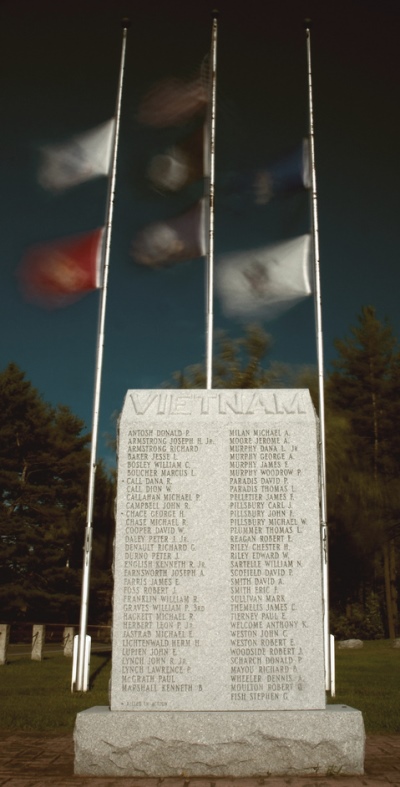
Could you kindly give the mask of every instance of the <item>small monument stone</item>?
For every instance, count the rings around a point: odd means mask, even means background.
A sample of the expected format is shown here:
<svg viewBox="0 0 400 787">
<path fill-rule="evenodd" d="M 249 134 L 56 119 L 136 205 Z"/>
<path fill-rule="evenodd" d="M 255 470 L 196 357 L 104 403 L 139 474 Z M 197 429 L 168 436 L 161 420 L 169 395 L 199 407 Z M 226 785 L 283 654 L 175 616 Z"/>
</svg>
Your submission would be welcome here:
<svg viewBox="0 0 400 787">
<path fill-rule="evenodd" d="M 45 634 L 46 630 L 44 625 L 33 625 L 32 632 L 32 643 L 31 658 L 32 660 L 41 661 L 43 657 L 43 652 L 45 641 Z"/>
<path fill-rule="evenodd" d="M 341 649 L 359 649 L 363 648 L 363 641 L 359 639 L 352 638 L 347 640 L 342 640 L 338 642 L 338 648 Z"/>
<path fill-rule="evenodd" d="M 0 665 L 5 665 L 7 662 L 7 653 L 9 641 L 10 631 L 10 626 L 7 624 L 0 624 Z"/>
<path fill-rule="evenodd" d="M 75 627 L 65 627 L 63 631 L 63 650 L 64 656 L 72 658 L 73 654 L 74 645 Z"/>
<path fill-rule="evenodd" d="M 307 390 L 174 390 L 170 391 L 128 391 L 119 426 L 117 516 L 115 549 L 113 643 L 110 709 L 95 708 L 78 715 L 75 732 L 75 769 L 78 774 L 164 777 L 173 775 L 246 777 L 251 775 L 324 773 L 335 768 L 346 774 L 363 772 L 364 735 L 361 714 L 351 708 L 325 705 L 322 582 L 316 416 Z"/>
</svg>

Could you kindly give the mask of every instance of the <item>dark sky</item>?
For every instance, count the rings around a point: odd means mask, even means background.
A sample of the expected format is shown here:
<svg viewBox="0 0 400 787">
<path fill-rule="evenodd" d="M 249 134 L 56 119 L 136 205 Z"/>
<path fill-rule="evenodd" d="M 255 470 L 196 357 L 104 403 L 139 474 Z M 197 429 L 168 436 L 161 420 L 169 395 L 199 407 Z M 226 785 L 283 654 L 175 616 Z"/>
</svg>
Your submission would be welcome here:
<svg viewBox="0 0 400 787">
<path fill-rule="evenodd" d="M 190 204 L 191 193 L 166 198 L 151 192 L 143 176 L 148 158 L 182 135 L 181 129 L 149 130 L 137 122 L 137 107 L 146 90 L 164 76 L 192 77 L 210 46 L 212 2 L 89 0 L 50 3 L 38 0 L 0 0 L 1 122 L 1 325 L 0 368 L 14 360 L 48 401 L 66 404 L 91 427 L 98 293 L 94 292 L 67 308 L 49 311 L 22 299 L 15 274 L 22 256 L 30 246 L 93 229 L 104 222 L 107 180 L 99 178 L 55 197 L 39 188 L 36 176 L 39 145 L 62 140 L 107 120 L 114 112 L 121 43 L 120 17 L 128 15 L 133 23 L 129 29 L 109 285 L 100 432 L 114 434 L 113 413 L 120 410 L 127 388 L 158 388 L 176 371 L 204 358 L 204 261 L 188 261 L 166 271 L 149 271 L 135 265 L 129 251 L 134 235 L 148 221 L 171 217 Z M 218 189 L 220 173 L 264 165 L 301 140 L 308 130 L 306 51 L 303 17 L 313 18 L 312 43 L 323 323 L 326 367 L 334 355 L 333 338 L 344 337 L 363 305 L 374 304 L 381 319 L 388 317 L 400 336 L 398 224 L 399 220 L 399 61 L 400 5 L 392 1 L 249 0 L 241 5 L 225 0 L 219 2 L 215 254 L 281 241 L 309 230 L 308 194 L 301 194 L 252 210 L 227 207 Z M 265 326 L 274 338 L 273 358 L 286 362 L 316 364 L 313 302 L 310 298 Z M 225 319 L 216 300 L 214 326 L 239 336 L 242 325 Z M 108 453 L 101 438 L 101 453 Z"/>
</svg>

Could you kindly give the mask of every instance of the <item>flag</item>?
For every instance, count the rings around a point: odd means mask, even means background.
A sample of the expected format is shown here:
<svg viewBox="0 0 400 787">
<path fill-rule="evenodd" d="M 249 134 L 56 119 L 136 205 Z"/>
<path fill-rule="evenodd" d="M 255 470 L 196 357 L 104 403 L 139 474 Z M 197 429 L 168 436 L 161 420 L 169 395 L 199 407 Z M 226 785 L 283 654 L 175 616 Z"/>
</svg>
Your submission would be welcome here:
<svg viewBox="0 0 400 787">
<path fill-rule="evenodd" d="M 22 290 L 27 299 L 49 308 L 62 307 L 74 302 L 87 292 L 101 287 L 102 257 L 104 228 L 100 229 L 68 239 L 64 239 L 53 243 L 38 246 L 28 251 L 22 262 L 18 273 Z"/>
<path fill-rule="evenodd" d="M 155 188 L 162 192 L 176 192 L 201 179 L 208 173 L 209 151 L 209 143 L 208 124 L 205 124 L 177 144 L 170 147 L 163 153 L 153 157 L 147 171 L 147 176 Z"/>
<path fill-rule="evenodd" d="M 203 72 L 203 66 L 200 74 L 191 80 L 183 80 L 175 78 L 167 78 L 160 81 L 142 98 L 138 110 L 138 121 L 147 126 L 162 128 L 182 125 L 201 112 L 205 112 L 209 99 L 209 90 L 208 81 Z"/>
<path fill-rule="evenodd" d="M 287 195 L 310 187 L 310 173 L 309 144 L 308 139 L 304 139 L 301 144 L 289 153 L 273 162 L 268 166 L 229 175 L 225 178 L 226 188 L 229 194 L 253 205 L 265 205 L 273 198 Z"/>
<path fill-rule="evenodd" d="M 216 290 L 221 298 L 223 310 L 227 317 L 272 319 L 312 293 L 311 276 L 311 242 L 310 235 L 303 235 L 282 243 L 238 253 L 223 256 L 216 268 L 215 276 L 216 282 Z"/>
<path fill-rule="evenodd" d="M 108 175 L 110 171 L 115 127 L 115 122 L 114 118 L 93 129 L 74 137 L 66 142 L 56 145 L 49 145 L 41 148 L 41 159 L 38 174 L 38 181 L 43 188 L 55 192 L 64 190 L 96 177 Z"/>
<path fill-rule="evenodd" d="M 137 236 L 132 245 L 132 255 L 137 263 L 154 268 L 166 266 L 205 255 L 206 251 L 205 226 L 205 202 L 203 198 L 184 213 L 166 221 L 153 223 L 144 228 Z"/>
</svg>

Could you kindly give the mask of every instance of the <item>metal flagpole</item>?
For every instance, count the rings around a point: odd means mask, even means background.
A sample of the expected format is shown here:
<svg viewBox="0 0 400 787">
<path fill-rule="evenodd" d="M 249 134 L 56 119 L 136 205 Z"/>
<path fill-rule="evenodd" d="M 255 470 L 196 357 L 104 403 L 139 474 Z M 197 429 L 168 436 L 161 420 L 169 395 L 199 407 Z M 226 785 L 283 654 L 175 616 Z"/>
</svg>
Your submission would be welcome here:
<svg viewBox="0 0 400 787">
<path fill-rule="evenodd" d="M 305 19 L 307 51 L 308 89 L 309 111 L 309 135 L 311 179 L 311 208 L 314 252 L 314 295 L 316 330 L 319 402 L 320 438 L 320 490 L 322 556 L 323 595 L 324 615 L 325 684 L 327 692 L 330 688 L 331 680 L 330 646 L 329 623 L 329 594 L 327 510 L 326 479 L 325 409 L 324 388 L 324 369 L 322 319 L 320 276 L 319 239 L 317 193 L 315 159 L 314 132 L 311 57 L 311 20 Z"/>
<path fill-rule="evenodd" d="M 76 680 L 73 684 L 73 690 L 86 692 L 87 688 L 84 681 L 86 640 L 88 613 L 90 571 L 92 542 L 92 525 L 94 501 L 95 478 L 97 465 L 97 446 L 104 340 L 104 334 L 110 251 L 113 214 L 115 195 L 116 170 L 122 94 L 127 36 L 127 31 L 130 25 L 130 20 L 122 19 L 123 32 L 120 68 L 116 107 L 112 165 L 107 198 L 102 289 L 99 308 L 93 411 L 91 449 L 88 489 L 87 516 L 83 552 L 84 550 L 80 618 L 80 629 L 78 641 L 78 648 Z"/>
<path fill-rule="evenodd" d="M 213 309 L 214 287 L 214 204 L 215 182 L 215 142 L 216 120 L 216 77 L 217 55 L 217 40 L 218 12 L 214 10 L 212 13 L 213 22 L 212 27 L 211 60 L 211 92 L 210 115 L 210 150 L 209 173 L 209 222 L 208 231 L 209 237 L 207 257 L 207 314 L 206 337 L 206 384 L 207 390 L 212 388 L 213 339 Z"/>
</svg>

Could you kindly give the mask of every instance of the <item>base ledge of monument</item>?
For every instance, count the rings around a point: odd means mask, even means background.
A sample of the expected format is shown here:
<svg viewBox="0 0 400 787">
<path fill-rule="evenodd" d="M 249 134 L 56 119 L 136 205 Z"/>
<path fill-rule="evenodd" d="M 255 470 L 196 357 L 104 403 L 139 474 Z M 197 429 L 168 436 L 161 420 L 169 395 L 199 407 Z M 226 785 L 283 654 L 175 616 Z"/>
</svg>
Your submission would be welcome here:
<svg viewBox="0 0 400 787">
<path fill-rule="evenodd" d="M 76 720 L 74 735 L 76 775 L 164 778 L 169 776 L 200 777 L 264 777 L 270 775 L 306 776 L 311 775 L 356 775 L 364 773 L 365 731 L 361 712 L 346 705 L 329 705 L 323 710 L 282 711 L 142 712 L 110 711 L 109 707 L 97 706 L 79 713 Z"/>
</svg>

